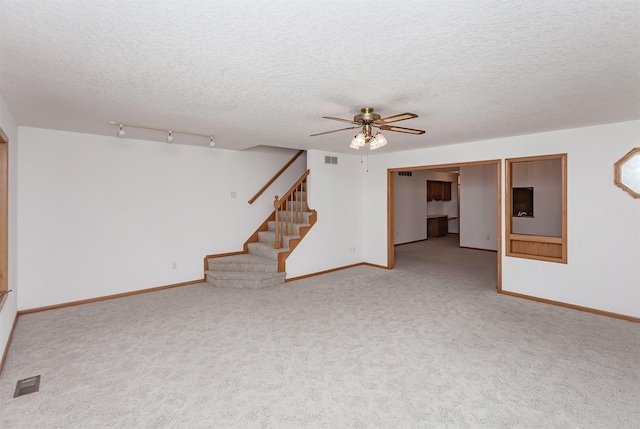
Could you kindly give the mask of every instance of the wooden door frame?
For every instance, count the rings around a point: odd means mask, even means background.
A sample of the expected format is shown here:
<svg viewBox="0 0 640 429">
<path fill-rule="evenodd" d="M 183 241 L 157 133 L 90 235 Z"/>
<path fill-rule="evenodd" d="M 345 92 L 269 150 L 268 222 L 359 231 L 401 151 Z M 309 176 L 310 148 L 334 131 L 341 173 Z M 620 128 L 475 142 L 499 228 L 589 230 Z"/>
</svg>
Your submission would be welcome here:
<svg viewBox="0 0 640 429">
<path fill-rule="evenodd" d="M 8 138 L 4 131 L 0 127 L 0 219 L 0 291 L 8 291 L 8 169 L 9 165 L 8 160 L 9 156 L 8 151 Z M 4 294 L 0 300 L 0 309 L 1 309 L 8 295 Z"/>
<path fill-rule="evenodd" d="M 456 167 L 466 167 L 484 165 L 494 165 L 496 168 L 497 190 L 497 205 L 496 209 L 497 223 L 497 291 L 502 293 L 502 237 L 503 233 L 502 222 L 502 160 L 499 159 L 481 161 L 453 163 L 387 169 L 387 269 L 393 269 L 395 265 L 394 244 L 394 181 L 395 173 L 402 171 L 433 170 Z"/>
</svg>

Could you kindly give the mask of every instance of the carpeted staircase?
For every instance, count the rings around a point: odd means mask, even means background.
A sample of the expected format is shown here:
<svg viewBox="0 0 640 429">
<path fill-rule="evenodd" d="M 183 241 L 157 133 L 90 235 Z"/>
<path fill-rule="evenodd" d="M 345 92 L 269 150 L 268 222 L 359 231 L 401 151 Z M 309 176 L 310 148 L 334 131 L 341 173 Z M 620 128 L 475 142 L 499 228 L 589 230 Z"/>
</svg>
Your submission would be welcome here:
<svg viewBox="0 0 640 429">
<path fill-rule="evenodd" d="M 275 220 L 268 220 L 263 225 L 264 230 L 257 232 L 257 241 L 245 243 L 245 253 L 219 257 L 211 257 L 207 259 L 206 281 L 214 286 L 221 287 L 257 289 L 284 284 L 286 272 L 278 272 L 278 265 L 279 254 L 284 253 L 280 258 L 286 257 L 298 243 L 315 221 L 315 211 L 309 211 L 306 199 L 306 189 L 296 192 L 296 201 L 287 202 L 285 211 L 279 212 L 280 219 L 287 217 L 292 220 L 294 213 L 302 216 L 300 223 L 294 223 L 290 229 L 290 235 L 284 235 L 281 248 L 275 250 L 274 245 L 276 238 L 275 228 L 276 224 Z M 284 222 L 280 222 L 279 229 L 284 230 Z M 276 219 L 273 213 L 269 219 Z"/>
</svg>

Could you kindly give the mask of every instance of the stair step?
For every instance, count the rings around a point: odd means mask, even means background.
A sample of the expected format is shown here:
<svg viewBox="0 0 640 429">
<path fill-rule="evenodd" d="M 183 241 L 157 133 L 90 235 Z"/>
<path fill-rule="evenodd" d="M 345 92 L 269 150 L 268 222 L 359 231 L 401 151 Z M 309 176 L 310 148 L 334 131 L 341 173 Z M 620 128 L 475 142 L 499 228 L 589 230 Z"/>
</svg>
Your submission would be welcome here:
<svg viewBox="0 0 640 429">
<path fill-rule="evenodd" d="M 267 244 L 274 246 L 276 236 L 275 231 L 262 231 L 258 233 L 259 242 Z M 289 240 L 296 239 L 300 237 L 299 235 L 283 235 L 282 247 L 287 248 L 289 247 Z"/>
<path fill-rule="evenodd" d="M 290 236 L 295 237 L 299 237 L 300 235 L 300 227 L 308 226 L 311 224 L 305 223 L 301 223 L 299 224 L 292 224 L 292 230 Z M 275 233 L 275 221 L 269 221 L 268 224 L 268 230 Z M 280 230 L 284 231 L 285 227 L 285 223 L 284 222 L 280 222 L 279 229 Z"/>
<path fill-rule="evenodd" d="M 277 261 L 279 253 L 288 251 L 290 249 L 286 248 L 274 249 L 272 244 L 257 242 L 249 243 L 248 242 L 249 254 Z"/>
<path fill-rule="evenodd" d="M 278 216 L 282 223 L 283 219 L 293 220 L 297 220 L 301 216 L 302 218 L 300 223 L 309 223 L 309 219 L 313 212 L 303 211 L 301 212 L 297 210 L 283 210 L 278 213 Z"/>
<path fill-rule="evenodd" d="M 244 272 L 246 271 L 226 271 L 222 272 L 214 271 L 206 271 L 205 273 L 207 282 L 213 286 L 219 287 L 236 288 L 257 289 L 284 284 L 286 273 Z"/>
<path fill-rule="evenodd" d="M 271 259 L 261 257 L 251 254 L 243 254 L 239 255 L 235 255 L 218 258 L 212 258 L 208 259 L 208 267 L 210 271 L 234 271 L 257 272 L 277 272 L 277 263 Z"/>
</svg>

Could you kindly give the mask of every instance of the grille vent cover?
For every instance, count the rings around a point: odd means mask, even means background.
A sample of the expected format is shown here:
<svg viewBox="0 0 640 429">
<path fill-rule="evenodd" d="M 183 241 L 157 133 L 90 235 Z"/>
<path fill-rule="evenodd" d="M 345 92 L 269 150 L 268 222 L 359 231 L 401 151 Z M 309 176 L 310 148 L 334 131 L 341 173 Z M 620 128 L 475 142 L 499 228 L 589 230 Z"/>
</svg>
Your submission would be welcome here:
<svg viewBox="0 0 640 429">
<path fill-rule="evenodd" d="M 40 375 L 32 377 L 17 381 L 16 389 L 14 394 L 14 398 L 36 392 L 39 390 L 40 379 Z"/>
<path fill-rule="evenodd" d="M 330 164 L 337 165 L 338 163 L 338 158 L 334 156 L 325 156 L 325 164 Z"/>
</svg>

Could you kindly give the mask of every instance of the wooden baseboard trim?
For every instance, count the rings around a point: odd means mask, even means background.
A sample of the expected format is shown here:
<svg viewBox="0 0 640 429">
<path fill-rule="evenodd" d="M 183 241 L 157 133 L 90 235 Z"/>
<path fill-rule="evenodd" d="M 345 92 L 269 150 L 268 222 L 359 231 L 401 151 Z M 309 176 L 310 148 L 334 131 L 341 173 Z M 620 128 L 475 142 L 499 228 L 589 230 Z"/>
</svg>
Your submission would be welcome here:
<svg viewBox="0 0 640 429">
<path fill-rule="evenodd" d="M 407 244 L 415 243 L 420 242 L 427 241 L 426 237 L 425 239 L 416 240 L 408 242 L 398 244 L 394 244 L 394 248 L 395 247 Z"/>
<path fill-rule="evenodd" d="M 237 252 L 233 252 L 217 254 L 206 255 L 205 258 L 206 259 L 220 258 L 223 257 L 239 255 L 248 253 L 249 252 L 241 251 L 235 251 Z"/>
<path fill-rule="evenodd" d="M 0 375 L 1 375 L 8 352 L 9 348 L 11 344 L 14 333 L 17 323 L 19 315 L 20 314 L 16 313 L 8 339 L 0 363 Z"/>
<path fill-rule="evenodd" d="M 369 266 L 377 268 L 388 269 L 387 267 L 373 264 L 364 262 L 343 266 L 331 269 L 313 273 L 296 277 L 290 278 L 285 279 L 285 282 L 290 282 L 325 274 L 346 269 L 355 267 L 360 266 Z"/>
<path fill-rule="evenodd" d="M 388 270 L 392 269 L 387 266 L 384 266 L 370 263 L 366 262 L 364 262 L 359 265 L 364 265 L 387 270 Z"/>
<path fill-rule="evenodd" d="M 497 253 L 497 250 L 485 249 L 472 247 L 464 246 L 459 246 L 460 248 L 465 249 L 476 250 L 481 251 L 485 251 L 490 252 Z"/>
<path fill-rule="evenodd" d="M 596 309 L 576 305 L 532 296 L 502 290 L 497 293 L 520 298 L 521 298 L 538 302 L 567 308 L 613 318 L 629 321 L 629 322 L 640 323 L 640 318 Z"/>
<path fill-rule="evenodd" d="M 173 284 L 157 287 L 122 293 L 118 294 L 110 295 L 88 299 L 75 301 L 59 304 L 18 311 L 18 315 L 21 315 L 63 308 L 113 299 L 131 296 L 146 293 L 195 284 L 202 283 L 202 279 Z"/>
</svg>

